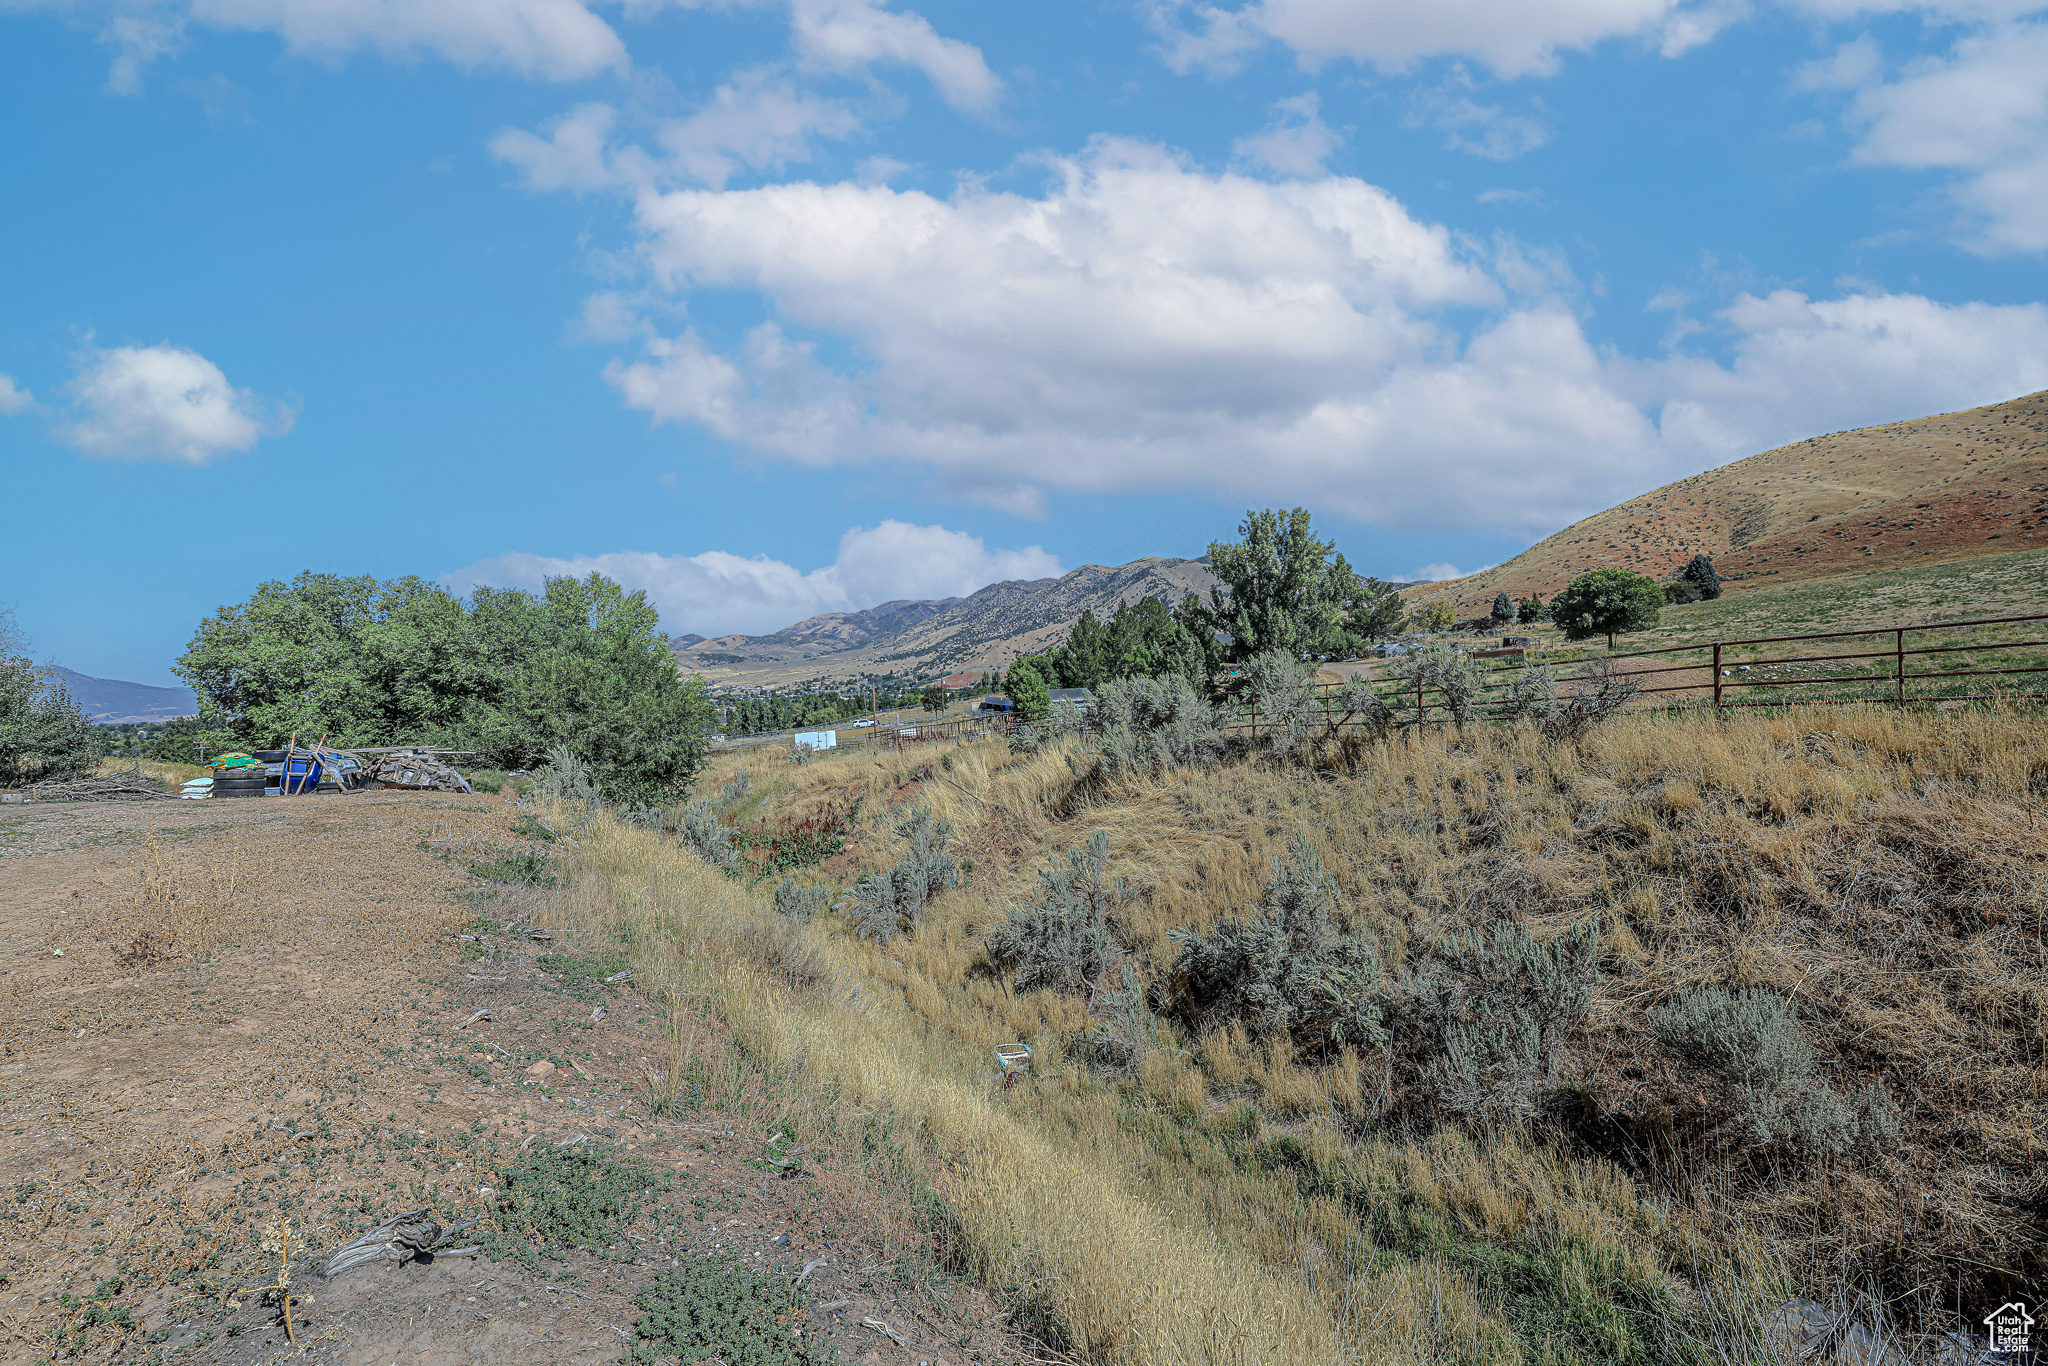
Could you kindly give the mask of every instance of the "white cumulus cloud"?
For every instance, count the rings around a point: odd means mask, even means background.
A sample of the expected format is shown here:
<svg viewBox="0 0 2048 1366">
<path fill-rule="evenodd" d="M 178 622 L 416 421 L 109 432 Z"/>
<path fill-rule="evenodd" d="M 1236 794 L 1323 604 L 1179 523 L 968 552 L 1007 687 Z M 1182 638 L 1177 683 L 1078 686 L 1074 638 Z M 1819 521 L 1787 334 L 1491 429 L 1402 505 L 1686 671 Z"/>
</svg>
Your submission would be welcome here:
<svg viewBox="0 0 2048 1366">
<path fill-rule="evenodd" d="M 602 574 L 631 590 L 645 590 L 669 632 L 717 636 L 734 633 L 767 634 L 819 613 L 860 610 L 896 599 L 924 600 L 963 596 L 996 581 L 1053 577 L 1064 572 L 1057 558 L 1039 547 L 991 551 L 979 537 L 945 528 L 887 520 L 872 528 L 852 528 L 842 537 L 834 564 L 806 572 L 765 556 L 745 557 L 718 550 L 691 556 L 622 552 L 560 558 L 514 552 L 444 575 L 442 583 L 461 593 L 480 585 L 537 590 L 549 576 Z"/>
<path fill-rule="evenodd" d="M 861 118 L 845 103 L 806 92 L 771 67 L 740 71 L 716 90 L 703 108 L 683 118 L 657 121 L 650 128 L 655 150 L 615 140 L 618 110 L 604 103 L 583 104 L 542 126 L 540 134 L 514 128 L 501 129 L 489 143 L 492 154 L 518 168 L 524 187 L 537 191 L 582 191 L 609 188 L 637 188 L 666 183 L 693 183 L 722 187 L 737 172 L 771 170 L 810 160 L 816 138 L 844 139 L 861 131 Z"/>
<path fill-rule="evenodd" d="M 270 404 L 253 392 L 232 388 L 220 368 L 192 350 L 164 345 L 97 349 L 89 353 L 68 389 L 71 412 L 53 428 L 58 439 L 87 455 L 123 459 L 157 459 L 202 466 L 227 453 L 249 450 L 261 437 L 282 435 L 292 427 L 296 414 L 288 407 Z"/>
<path fill-rule="evenodd" d="M 581 0 L 13 0 L 18 7 L 54 9 L 101 24 L 100 42 L 116 54 L 107 85 L 116 93 L 139 93 L 143 68 L 182 47 L 188 26 L 269 33 L 281 38 L 292 53 L 334 61 L 368 50 L 400 61 L 431 54 L 468 67 L 486 67 L 544 80 L 577 80 L 627 65 L 627 53 L 618 35 Z"/>
<path fill-rule="evenodd" d="M 18 386 L 11 376 L 0 374 L 0 415 L 13 416 L 30 410 L 36 405 L 33 396 L 29 391 Z"/>
<path fill-rule="evenodd" d="M 1054 167 L 1053 183 L 1038 197 L 964 187 L 948 199 L 866 183 L 643 193 L 636 208 L 649 289 L 685 299 L 696 288 L 757 293 L 773 316 L 734 344 L 643 329 L 643 349 L 606 369 L 625 402 L 656 421 L 699 425 L 741 449 L 815 465 L 887 459 L 928 465 L 954 493 L 1027 514 L 1042 511 L 1047 491 L 1193 490 L 1234 500 L 1310 502 L 1372 523 L 1543 531 L 1668 479 L 1810 433 L 1983 403 L 2048 385 L 2048 307 L 1957 304 L 1848 286 L 1840 299 L 1750 298 L 1674 334 L 1715 352 L 1635 359 L 1596 347 L 1586 334 L 1563 263 L 1504 241 L 1483 259 L 1373 185 L 1337 175 L 1277 182 L 1201 171 L 1157 148 L 1106 140 Z M 828 364 L 816 343 L 841 338 L 851 359 Z"/>
<path fill-rule="evenodd" d="M 1840 84 L 1863 83 L 1850 108 L 1849 119 L 1862 133 L 1852 159 L 1863 164 L 1954 173 L 1948 190 L 1959 212 L 1958 230 L 1967 245 L 1986 254 L 2048 251 L 2048 22 L 2000 25 L 1959 39 L 1947 56 L 1913 62 L 1890 81 L 1879 80 L 1874 51 L 1842 50 Z"/>
<path fill-rule="evenodd" d="M 1343 138 L 1320 118 L 1320 96 L 1314 91 L 1278 101 L 1273 107 L 1275 116 L 1259 133 L 1235 140 L 1233 150 L 1237 158 L 1284 176 L 1309 176 L 1323 173 L 1325 160 L 1340 147 Z"/>
<path fill-rule="evenodd" d="M 1185 0 L 1160 0 L 1152 10 L 1165 42 L 1165 57 L 1177 69 L 1227 69 L 1254 47 L 1274 40 L 1295 51 L 1305 66 L 1314 67 L 1334 59 L 1355 60 L 1392 72 L 1434 57 L 1467 57 L 1506 77 L 1554 71 L 1560 50 L 1584 49 L 1611 37 L 1666 35 L 1665 47 L 1686 46 L 1710 36 L 1721 20 L 1715 5 L 1686 7 L 1678 0 L 1451 0 L 1419 5 L 1408 0 L 1262 0 L 1233 7 Z"/>
</svg>

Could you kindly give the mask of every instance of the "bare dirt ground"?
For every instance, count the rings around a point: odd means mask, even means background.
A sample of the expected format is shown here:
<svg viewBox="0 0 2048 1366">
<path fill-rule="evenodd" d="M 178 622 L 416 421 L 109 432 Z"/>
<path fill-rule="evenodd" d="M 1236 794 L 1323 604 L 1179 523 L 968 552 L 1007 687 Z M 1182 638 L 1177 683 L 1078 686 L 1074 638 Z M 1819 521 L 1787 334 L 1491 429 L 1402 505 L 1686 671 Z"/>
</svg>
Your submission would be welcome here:
<svg viewBox="0 0 2048 1366">
<path fill-rule="evenodd" d="M 548 928 L 548 892 L 474 877 L 476 860 L 549 853 L 528 817 L 500 799 L 382 792 L 305 799 L 0 807 L 0 1361 L 37 1362 L 595 1363 L 620 1360 L 635 1339 L 635 1294 L 663 1271 L 707 1251 L 795 1279 L 807 1265 L 811 1307 L 794 1324 L 821 1360 L 936 1366 L 1023 1359 L 988 1297 L 941 1274 L 914 1211 L 919 1179 L 873 1116 L 794 1148 L 802 1167 L 791 1176 L 764 1144 L 786 1115 L 713 1023 L 662 1009 L 608 977 L 624 960 Z M 496 1200 L 509 1174 L 541 1153 L 589 1154 L 662 1177 L 638 1213 L 568 1249 L 506 1227 Z M 480 1215 L 484 1252 L 319 1276 L 333 1249 L 392 1215 L 421 1206 L 444 1223 Z M 697 1110 L 656 1120 L 647 1111 L 645 1082 L 684 1029 L 703 1085 Z M 292 1329 L 286 1333 L 279 1280 L 289 1283 Z"/>
</svg>

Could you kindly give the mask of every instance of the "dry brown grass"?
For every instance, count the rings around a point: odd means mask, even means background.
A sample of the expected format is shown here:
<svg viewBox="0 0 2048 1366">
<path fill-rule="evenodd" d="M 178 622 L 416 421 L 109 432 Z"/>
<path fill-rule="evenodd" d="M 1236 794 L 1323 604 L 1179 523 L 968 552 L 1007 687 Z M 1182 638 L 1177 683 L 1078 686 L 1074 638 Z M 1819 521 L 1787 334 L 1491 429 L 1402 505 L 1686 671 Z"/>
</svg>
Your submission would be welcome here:
<svg viewBox="0 0 2048 1366">
<path fill-rule="evenodd" d="M 670 842 L 599 820 L 585 834 L 581 914 L 623 927 L 655 982 L 722 1012 L 746 1045 L 843 1099 L 896 1113 L 920 1134 L 956 1216 L 962 1257 L 1064 1331 L 1079 1356 L 1113 1362 L 1641 1359 L 1674 1346 L 1731 1285 L 1884 1285 L 1892 1293 L 2008 1285 L 2042 1274 L 2043 1230 L 2014 1211 L 2039 1198 L 2040 1136 L 2048 1126 L 2048 958 L 2043 958 L 2048 732 L 2033 715 L 1997 710 L 1934 715 L 1839 707 L 1780 717 L 1630 719 L 1568 746 L 1514 728 L 1394 738 L 1342 774 L 1245 766 L 1131 782 L 1100 781 L 1079 754 L 1012 755 L 996 744 L 753 768 L 741 818 L 774 824 L 859 795 L 861 836 L 826 869 L 840 882 L 895 860 L 894 816 L 916 802 L 955 822 L 974 873 L 932 906 L 921 933 L 883 949 L 855 939 L 834 919 L 798 929 L 765 912 L 763 892 L 718 876 Z M 1010 991 L 987 971 L 980 940 L 1029 891 L 1043 856 L 1107 830 L 1119 871 L 1144 889 L 1116 926 L 1143 972 L 1170 961 L 1169 931 L 1251 911 L 1287 838 L 1304 831 L 1343 885 L 1345 916 L 1375 933 L 1390 964 L 1419 960 L 1440 937 L 1512 916 L 1544 935 L 1596 916 L 1605 980 L 1567 1072 L 1578 1118 L 1599 1125 L 1477 1135 L 1421 1124 L 1379 1056 L 1304 1057 L 1231 1030 L 1154 1050 L 1128 1076 L 1104 1077 L 1066 1053 L 1089 1013 L 1079 997 Z M 1646 1045 L 1645 1011 L 1678 990 L 1705 984 L 1769 985 L 1792 997 L 1834 1086 L 1882 1086 L 1907 1112 L 1907 1138 L 1871 1163 L 1778 1169 L 1706 1136 L 1700 1083 Z M 1005 1099 L 987 1086 L 991 1048 L 1021 1038 L 1039 1054 L 1032 1084 Z M 1581 1142 L 1596 1130 L 1616 1161 Z"/>
</svg>

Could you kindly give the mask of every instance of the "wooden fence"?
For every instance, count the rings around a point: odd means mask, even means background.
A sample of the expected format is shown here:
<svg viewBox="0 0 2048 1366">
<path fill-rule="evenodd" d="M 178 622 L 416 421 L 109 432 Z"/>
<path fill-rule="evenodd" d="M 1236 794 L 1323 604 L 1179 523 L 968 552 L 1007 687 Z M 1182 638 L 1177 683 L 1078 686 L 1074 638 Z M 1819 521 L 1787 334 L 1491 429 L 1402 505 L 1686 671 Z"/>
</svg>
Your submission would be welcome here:
<svg viewBox="0 0 2048 1366">
<path fill-rule="evenodd" d="M 2026 655 L 2015 652 L 2048 650 L 2048 639 L 2004 638 L 1995 630 L 2048 622 L 2048 613 L 1766 637 L 1719 640 L 1640 651 L 1603 652 L 1584 658 L 1546 660 L 1541 653 L 1482 661 L 1481 687 L 1470 714 L 1487 719 L 1504 719 L 1510 711 L 1503 697 L 1518 671 L 1548 663 L 1564 696 L 1587 684 L 1596 665 L 1605 663 L 1641 684 L 1631 710 L 1792 706 L 1876 700 L 1895 704 L 2047 696 L 2042 689 L 2021 687 L 1994 692 L 1942 690 L 1958 679 L 2048 674 L 2048 654 Z M 1440 724 L 1454 719 L 1442 688 L 1420 680 L 1383 677 L 1369 681 L 1373 691 L 1408 724 Z M 1757 653 L 1764 647 L 1819 642 L 1877 641 L 1883 648 L 1776 654 Z M 1319 685 L 1326 723 L 1337 723 L 1341 684 Z M 1259 721 L 1256 705 L 1241 705 L 1228 728 L 1258 733 Z M 1917 668 L 1917 664 L 1949 660 L 1959 667 Z M 1634 661 L 1656 661 L 1644 668 Z"/>
</svg>

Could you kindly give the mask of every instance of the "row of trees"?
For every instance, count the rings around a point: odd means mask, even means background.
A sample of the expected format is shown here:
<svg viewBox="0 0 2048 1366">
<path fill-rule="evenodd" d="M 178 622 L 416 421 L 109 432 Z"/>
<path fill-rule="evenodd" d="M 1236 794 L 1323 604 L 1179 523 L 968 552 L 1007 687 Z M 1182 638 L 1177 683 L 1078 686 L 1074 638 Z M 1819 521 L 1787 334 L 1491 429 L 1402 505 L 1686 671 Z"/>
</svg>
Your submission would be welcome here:
<svg viewBox="0 0 2048 1366">
<path fill-rule="evenodd" d="M 817 725 L 826 725 L 866 714 L 872 706 L 903 706 L 903 698 L 896 691 L 844 699 L 836 694 L 788 694 L 771 692 L 725 702 L 721 708 L 721 718 L 728 735 L 753 735 Z"/>
<path fill-rule="evenodd" d="M 55 681 L 30 657 L 28 640 L 20 631 L 11 612 L 0 610 L 0 788 L 65 778 L 92 771 L 104 749 L 104 738 L 60 682 Z"/>
<path fill-rule="evenodd" d="M 281 746 L 290 736 L 352 746 L 426 742 L 472 749 L 500 767 L 534 766 L 562 747 L 587 766 L 610 797 L 635 804 L 662 804 L 680 795 L 703 762 L 713 710 L 701 680 L 680 677 L 651 603 L 601 576 L 549 579 L 540 594 L 479 587 L 467 602 L 413 576 L 385 582 L 306 572 L 290 583 L 265 582 L 248 601 L 221 609 L 203 624 L 173 670 L 198 694 L 202 726 L 219 742 L 251 749 Z"/>
</svg>

